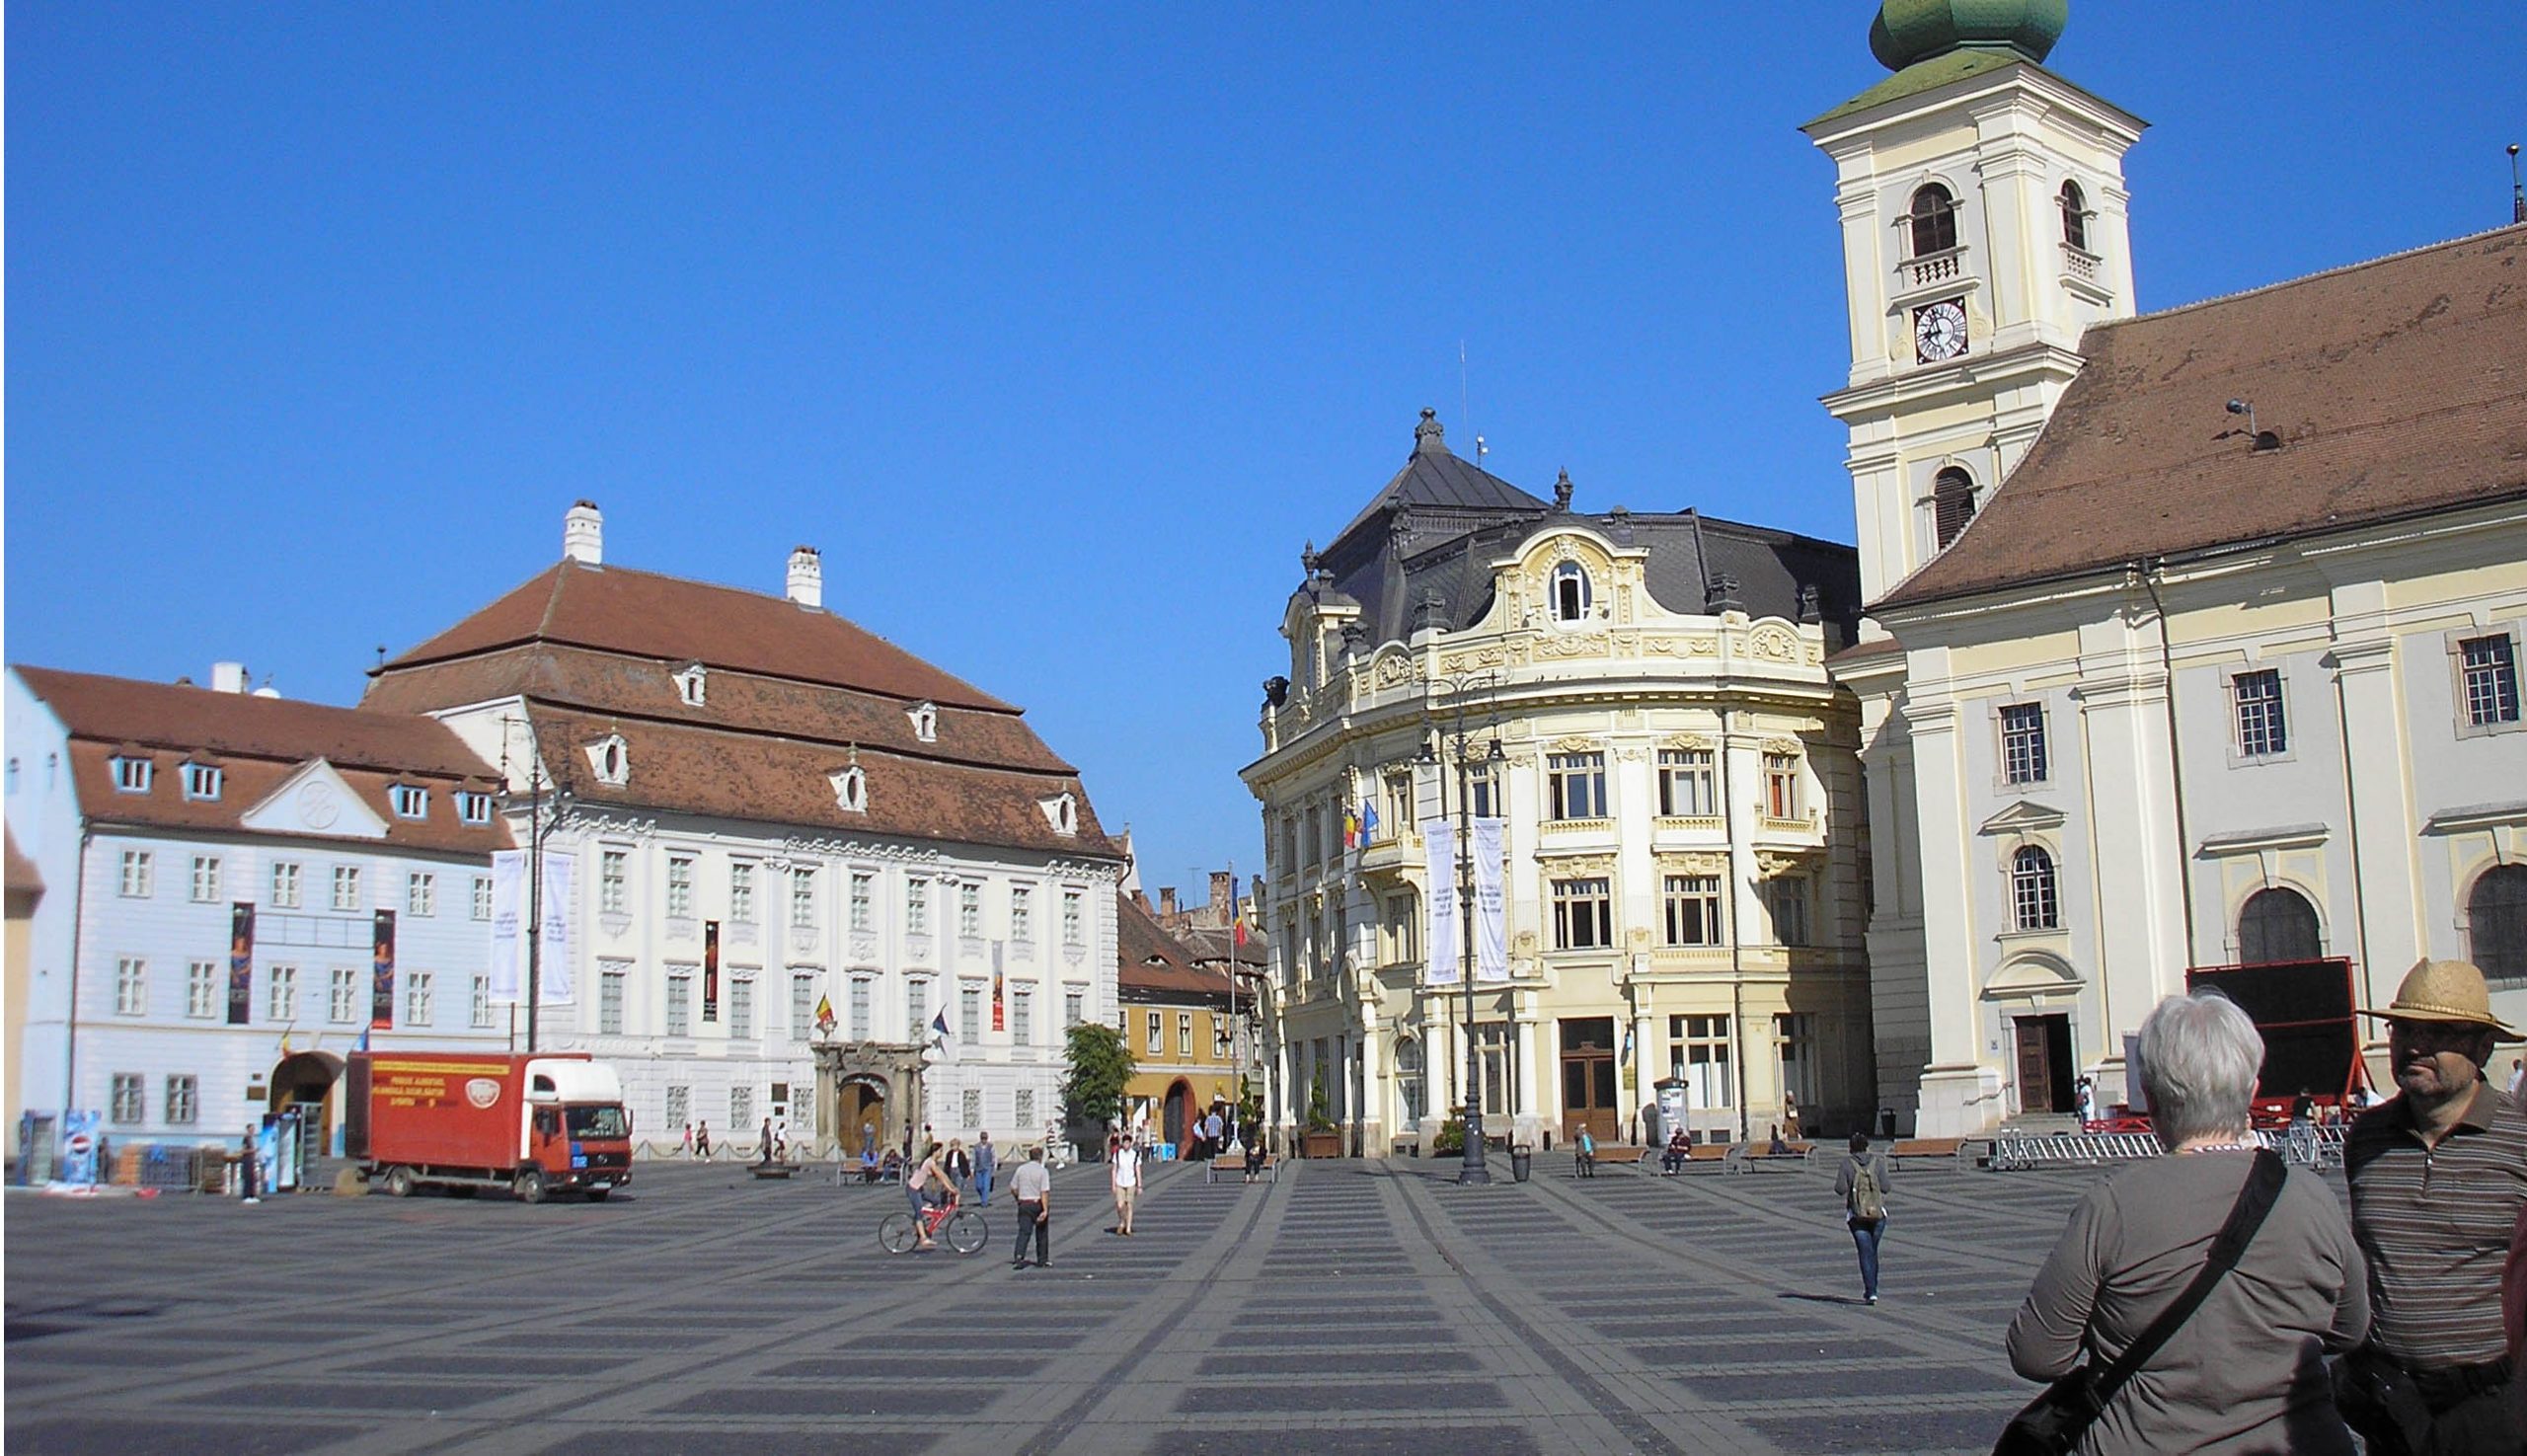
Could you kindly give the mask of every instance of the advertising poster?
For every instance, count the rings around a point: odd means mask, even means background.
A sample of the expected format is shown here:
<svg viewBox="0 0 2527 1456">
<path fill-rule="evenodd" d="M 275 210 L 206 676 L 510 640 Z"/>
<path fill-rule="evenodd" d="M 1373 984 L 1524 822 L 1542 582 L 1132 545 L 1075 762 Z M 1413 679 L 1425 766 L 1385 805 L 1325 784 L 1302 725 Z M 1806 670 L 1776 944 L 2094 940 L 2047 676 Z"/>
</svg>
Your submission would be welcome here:
<svg viewBox="0 0 2527 1456">
<path fill-rule="evenodd" d="M 232 928 L 229 958 L 226 1020 L 227 1025 L 246 1025 L 250 1023 L 252 1008 L 252 966 L 256 908 L 253 902 L 233 902 L 232 907 Z"/>
<path fill-rule="evenodd" d="M 702 1009 L 702 1020 L 707 1023 L 718 1021 L 720 994 L 720 924 L 716 921 L 706 921 L 704 925 Z"/>
<path fill-rule="evenodd" d="M 1003 944 L 996 941 L 993 945 L 993 969 L 991 1015 L 991 1030 L 996 1033 L 1005 1032 L 1005 977 L 1003 969 Z"/>
<path fill-rule="evenodd" d="M 1426 857 L 1428 920 L 1425 983 L 1434 986 L 1457 984 L 1460 978 L 1454 826 L 1443 818 L 1423 822 Z"/>
<path fill-rule="evenodd" d="M 98 1181 L 98 1141 L 102 1133 L 102 1115 L 97 1110 L 71 1110 L 62 1114 L 62 1159 L 59 1171 L 59 1181 L 70 1186 L 94 1186 Z"/>
<path fill-rule="evenodd" d="M 1506 982 L 1509 978 L 1505 948 L 1505 905 L 1502 876 L 1503 855 L 1501 818 L 1490 817 L 1472 820 L 1476 968 L 1477 979 L 1484 982 Z"/>
<path fill-rule="evenodd" d="M 572 978 L 573 951 L 570 908 L 574 889 L 574 858 L 549 852 L 542 856 L 541 920 L 538 998 L 544 1003 L 571 1002 L 574 998 Z"/>
<path fill-rule="evenodd" d="M 391 1030 L 394 1024 L 394 1010 L 396 971 L 396 912 L 387 908 L 374 911 L 371 1030 Z"/>
<path fill-rule="evenodd" d="M 520 999 L 523 953 L 521 946 L 525 895 L 525 855 L 517 851 L 499 851 L 493 853 L 493 911 L 489 964 L 492 996 L 496 1001 L 514 1002 Z"/>
</svg>

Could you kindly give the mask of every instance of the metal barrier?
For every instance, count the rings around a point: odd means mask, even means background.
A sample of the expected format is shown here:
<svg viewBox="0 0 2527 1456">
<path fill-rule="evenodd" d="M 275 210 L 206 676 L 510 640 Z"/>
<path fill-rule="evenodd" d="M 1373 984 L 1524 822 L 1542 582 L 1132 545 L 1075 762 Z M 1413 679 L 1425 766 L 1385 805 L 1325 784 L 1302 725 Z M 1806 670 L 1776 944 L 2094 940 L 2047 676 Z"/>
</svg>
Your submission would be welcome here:
<svg viewBox="0 0 2527 1456">
<path fill-rule="evenodd" d="M 2155 1134 L 2128 1132 L 2094 1133 L 2001 1134 L 1994 1137 L 1984 1167 L 1997 1172 L 2020 1171 L 2047 1166 L 2097 1166 L 2159 1157 L 2165 1153 Z M 2344 1128 L 2341 1124 L 2314 1125 L 2305 1129 L 2259 1129 L 2255 1135 L 2259 1146 L 2280 1154 L 2287 1160 L 2320 1171 L 2341 1167 Z"/>
</svg>

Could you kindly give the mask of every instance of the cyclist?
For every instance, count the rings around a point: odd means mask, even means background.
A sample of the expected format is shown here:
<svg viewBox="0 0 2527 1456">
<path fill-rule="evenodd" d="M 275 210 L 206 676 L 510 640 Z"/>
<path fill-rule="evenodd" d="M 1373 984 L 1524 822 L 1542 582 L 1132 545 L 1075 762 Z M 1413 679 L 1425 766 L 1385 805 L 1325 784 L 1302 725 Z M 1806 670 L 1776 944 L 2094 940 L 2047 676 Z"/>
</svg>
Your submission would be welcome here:
<svg viewBox="0 0 2527 1456">
<path fill-rule="evenodd" d="M 956 1200 L 956 1186 L 942 1165 L 942 1149 L 934 1143 L 906 1181 L 908 1195 L 916 1200 L 915 1219 L 919 1250 L 935 1248 L 932 1234 L 954 1208 Z"/>
</svg>

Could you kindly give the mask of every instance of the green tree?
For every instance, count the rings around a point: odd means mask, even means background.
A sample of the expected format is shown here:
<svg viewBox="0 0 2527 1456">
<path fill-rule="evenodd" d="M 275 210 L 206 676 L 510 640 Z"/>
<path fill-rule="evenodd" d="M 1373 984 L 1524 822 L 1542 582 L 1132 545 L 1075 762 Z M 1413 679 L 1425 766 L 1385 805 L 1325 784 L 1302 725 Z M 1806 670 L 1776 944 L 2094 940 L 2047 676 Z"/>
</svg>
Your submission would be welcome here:
<svg viewBox="0 0 2527 1456">
<path fill-rule="evenodd" d="M 1137 1068 L 1122 1031 L 1112 1027 L 1084 1022 L 1068 1029 L 1066 1050 L 1067 1067 L 1062 1092 L 1066 1115 L 1073 1124 L 1106 1124 L 1120 1119 L 1123 1089 Z"/>
<path fill-rule="evenodd" d="M 1319 1067 L 1312 1081 L 1305 1116 L 1306 1130 L 1318 1133 L 1334 1131 L 1336 1126 L 1331 1114 L 1323 1069 Z"/>
</svg>

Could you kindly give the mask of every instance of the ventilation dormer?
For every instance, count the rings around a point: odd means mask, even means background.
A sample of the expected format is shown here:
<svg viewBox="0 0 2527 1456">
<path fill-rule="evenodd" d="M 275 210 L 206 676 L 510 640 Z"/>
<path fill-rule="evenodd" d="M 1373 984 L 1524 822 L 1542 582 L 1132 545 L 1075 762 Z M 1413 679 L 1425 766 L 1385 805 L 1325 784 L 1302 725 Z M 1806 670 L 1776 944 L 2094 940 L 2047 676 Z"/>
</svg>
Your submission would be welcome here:
<svg viewBox="0 0 2527 1456">
<path fill-rule="evenodd" d="M 937 709 L 933 703 L 924 700 L 906 711 L 916 739 L 926 743 L 935 741 L 937 729 Z"/>
<path fill-rule="evenodd" d="M 707 691 L 707 669 L 700 661 L 690 661 L 671 675 L 681 701 L 685 706 L 700 707 L 706 705 Z"/>
<path fill-rule="evenodd" d="M 845 812 L 866 813 L 868 806 L 868 780 L 866 770 L 855 762 L 828 775 L 828 780 L 834 794 L 837 806 Z"/>
<path fill-rule="evenodd" d="M 628 742 L 618 733 L 612 733 L 586 746 L 585 750 L 592 772 L 599 783 L 609 787 L 621 787 L 628 783 L 629 771 Z"/>
<path fill-rule="evenodd" d="M 1078 805 L 1076 796 L 1066 792 L 1057 796 L 1039 801 L 1039 807 L 1056 833 L 1067 836 L 1076 834 L 1078 830 Z"/>
</svg>

